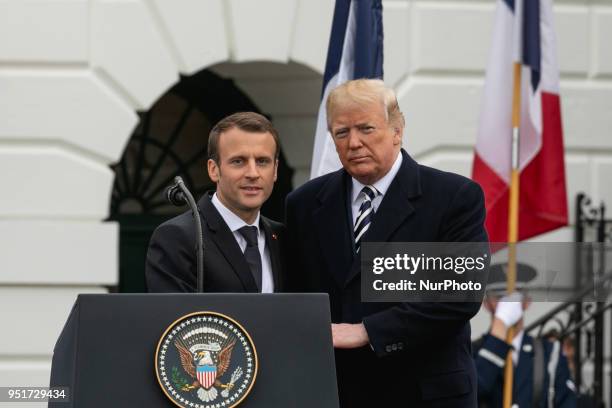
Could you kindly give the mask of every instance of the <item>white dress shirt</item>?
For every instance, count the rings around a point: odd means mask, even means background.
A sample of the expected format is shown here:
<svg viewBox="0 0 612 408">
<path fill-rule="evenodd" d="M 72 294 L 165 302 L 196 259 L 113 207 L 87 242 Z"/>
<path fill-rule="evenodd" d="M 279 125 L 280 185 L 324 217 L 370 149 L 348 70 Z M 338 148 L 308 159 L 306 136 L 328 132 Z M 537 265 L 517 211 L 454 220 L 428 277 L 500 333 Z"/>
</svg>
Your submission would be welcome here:
<svg viewBox="0 0 612 408">
<path fill-rule="evenodd" d="M 518 363 L 522 345 L 524 334 L 524 330 L 522 330 L 513 338 L 512 343 L 513 348 L 512 355 L 514 366 L 518 366 Z"/>
<path fill-rule="evenodd" d="M 274 287 L 271 263 L 270 252 L 266 242 L 265 233 L 260 227 L 260 215 L 259 211 L 253 224 L 248 224 L 230 210 L 220 201 L 215 193 L 212 198 L 212 203 L 220 214 L 234 236 L 243 254 L 247 245 L 247 241 L 238 230 L 245 226 L 256 226 L 258 233 L 258 247 L 262 263 L 262 293 L 273 293 Z"/>
<path fill-rule="evenodd" d="M 401 152 L 398 152 L 397 158 L 391 168 L 386 175 L 372 185 L 379 193 L 372 201 L 372 208 L 373 212 L 376 212 L 386 193 L 391 183 L 400 169 L 403 158 Z M 364 195 L 361 190 L 366 186 L 352 177 L 352 192 L 351 203 L 353 226 L 354 226 L 361 205 L 364 200 Z"/>
</svg>

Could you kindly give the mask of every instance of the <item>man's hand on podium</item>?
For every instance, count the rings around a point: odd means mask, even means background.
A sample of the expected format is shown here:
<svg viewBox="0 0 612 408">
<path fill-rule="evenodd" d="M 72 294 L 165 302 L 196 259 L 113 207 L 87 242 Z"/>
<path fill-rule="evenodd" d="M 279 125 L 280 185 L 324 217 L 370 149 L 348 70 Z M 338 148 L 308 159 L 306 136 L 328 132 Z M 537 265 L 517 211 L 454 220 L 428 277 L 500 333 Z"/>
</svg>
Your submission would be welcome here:
<svg viewBox="0 0 612 408">
<path fill-rule="evenodd" d="M 362 347 L 369 344 L 369 338 L 363 323 L 355 324 L 340 323 L 342 324 L 331 324 L 333 344 L 334 348 L 350 349 Z"/>
</svg>

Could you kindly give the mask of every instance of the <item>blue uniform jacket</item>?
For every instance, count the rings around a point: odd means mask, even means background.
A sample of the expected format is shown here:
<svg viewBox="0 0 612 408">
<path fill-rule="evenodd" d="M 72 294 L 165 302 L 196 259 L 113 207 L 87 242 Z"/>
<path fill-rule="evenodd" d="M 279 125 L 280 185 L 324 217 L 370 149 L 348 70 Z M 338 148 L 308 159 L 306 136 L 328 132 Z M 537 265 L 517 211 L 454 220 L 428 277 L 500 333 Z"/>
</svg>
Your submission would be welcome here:
<svg viewBox="0 0 612 408">
<path fill-rule="evenodd" d="M 509 350 L 512 346 L 488 333 L 473 344 L 473 353 L 477 369 L 479 405 L 490 408 L 502 407 L 503 397 L 503 377 L 505 358 Z M 543 408 L 553 407 L 558 408 L 569 408 L 576 407 L 576 400 L 575 387 L 570 377 L 567 360 L 559 348 L 559 343 L 555 344 L 549 341 L 543 341 L 544 361 L 544 380 L 542 384 L 542 395 L 539 399 L 537 406 Z M 534 338 L 525 333 L 522 343 L 518 363 L 514 370 L 513 391 L 513 404 L 517 404 L 519 408 L 533 407 L 534 377 Z M 551 371 L 554 371 L 554 385 L 550 388 L 551 378 Z M 553 361 L 558 358 L 556 368 Z"/>
</svg>

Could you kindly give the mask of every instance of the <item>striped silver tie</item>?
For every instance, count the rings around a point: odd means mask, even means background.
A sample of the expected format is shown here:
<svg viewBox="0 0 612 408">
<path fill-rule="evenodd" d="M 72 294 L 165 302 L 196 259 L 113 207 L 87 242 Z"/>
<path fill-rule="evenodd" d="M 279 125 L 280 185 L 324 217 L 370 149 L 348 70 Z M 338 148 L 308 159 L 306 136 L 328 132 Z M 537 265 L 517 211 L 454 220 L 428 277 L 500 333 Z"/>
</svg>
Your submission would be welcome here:
<svg viewBox="0 0 612 408">
<path fill-rule="evenodd" d="M 361 192 L 364 196 L 364 200 L 361 205 L 355 222 L 354 231 L 356 253 L 359 253 L 361 239 L 369 228 L 373 214 L 372 201 L 378 194 L 378 192 L 373 186 L 365 186 Z"/>
</svg>

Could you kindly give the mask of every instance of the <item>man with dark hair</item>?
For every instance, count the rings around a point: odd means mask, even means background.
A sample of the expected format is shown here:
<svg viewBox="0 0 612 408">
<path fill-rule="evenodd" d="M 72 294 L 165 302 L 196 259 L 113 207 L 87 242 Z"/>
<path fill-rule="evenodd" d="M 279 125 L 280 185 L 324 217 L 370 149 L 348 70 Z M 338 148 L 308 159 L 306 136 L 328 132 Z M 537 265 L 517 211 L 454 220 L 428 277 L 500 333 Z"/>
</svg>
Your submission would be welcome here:
<svg viewBox="0 0 612 408">
<path fill-rule="evenodd" d="M 237 128 L 245 132 L 258 133 L 269 133 L 272 137 L 275 144 L 274 159 L 277 161 L 280 153 L 280 147 L 279 136 L 277 131 L 269 120 L 262 115 L 252 112 L 239 112 L 226 117 L 219 122 L 210 130 L 208 141 L 208 158 L 215 162 L 219 162 L 219 140 L 222 134 L 233 128 Z"/>
<path fill-rule="evenodd" d="M 199 200 L 198 205 L 201 214 L 205 249 L 205 265 L 204 288 L 205 292 L 258 292 L 269 293 L 280 290 L 282 283 L 281 241 L 283 233 L 283 225 L 260 215 L 260 208 L 270 195 L 277 177 L 279 146 L 278 133 L 264 116 L 251 112 L 239 112 L 224 118 L 214 126 L 209 135 L 207 168 L 210 179 L 216 184 L 216 192 L 208 192 Z M 188 211 L 160 225 L 152 235 L 147 255 L 145 276 L 148 292 L 194 292 L 196 287 L 195 227 L 192 214 Z"/>
<path fill-rule="evenodd" d="M 308 182 L 287 196 L 286 225 L 292 264 L 289 289 L 293 291 L 327 292 L 330 297 L 333 343 L 336 350 L 336 367 L 341 407 L 476 407 L 476 373 L 471 353 L 469 320 L 479 309 L 478 302 L 462 303 L 367 303 L 361 301 L 360 249 L 363 242 L 486 242 L 484 198 L 479 185 L 464 177 L 419 165 L 401 148 L 404 120 L 394 93 L 379 80 L 357 80 L 348 82 L 331 91 L 327 101 L 328 126 L 343 168 Z"/>
</svg>

